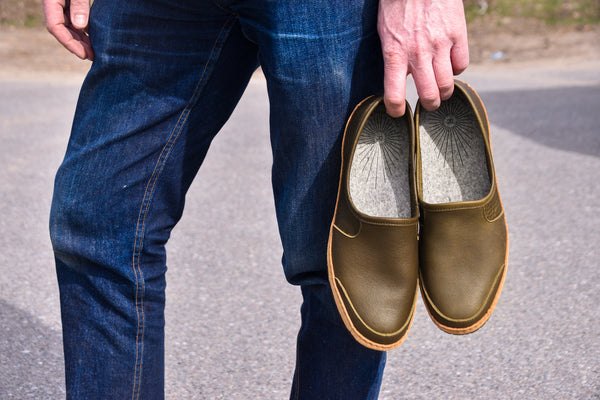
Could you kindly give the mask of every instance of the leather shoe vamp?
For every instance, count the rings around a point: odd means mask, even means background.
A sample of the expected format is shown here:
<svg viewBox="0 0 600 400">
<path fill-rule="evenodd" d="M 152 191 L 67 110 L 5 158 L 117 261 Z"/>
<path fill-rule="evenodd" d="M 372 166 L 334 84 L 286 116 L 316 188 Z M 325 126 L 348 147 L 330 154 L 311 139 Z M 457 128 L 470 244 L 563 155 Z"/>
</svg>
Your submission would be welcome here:
<svg viewBox="0 0 600 400">
<path fill-rule="evenodd" d="M 417 227 L 416 223 L 404 225 L 375 225 L 362 222 L 360 231 L 356 237 L 349 237 L 334 228 L 333 233 L 332 257 L 334 261 L 336 282 L 349 314 L 355 326 L 365 336 L 378 342 L 382 342 L 382 337 L 389 336 L 390 342 L 394 342 L 394 337 L 399 336 L 408 328 L 412 317 L 417 289 L 418 262 Z"/>
<path fill-rule="evenodd" d="M 502 279 L 506 261 L 507 236 L 504 215 L 490 223 L 485 217 L 483 208 L 458 210 L 436 211 L 422 210 L 424 220 L 420 237 L 420 274 L 426 302 L 430 303 L 430 312 L 434 312 L 448 324 L 457 327 L 470 324 L 484 315 L 491 305 Z"/>
</svg>

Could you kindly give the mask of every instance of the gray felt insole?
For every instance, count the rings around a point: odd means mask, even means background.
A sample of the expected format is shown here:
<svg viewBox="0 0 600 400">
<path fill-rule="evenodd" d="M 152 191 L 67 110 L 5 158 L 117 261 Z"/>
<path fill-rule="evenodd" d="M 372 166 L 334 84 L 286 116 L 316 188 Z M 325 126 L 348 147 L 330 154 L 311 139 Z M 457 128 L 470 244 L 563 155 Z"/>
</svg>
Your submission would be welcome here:
<svg viewBox="0 0 600 400">
<path fill-rule="evenodd" d="M 369 216 L 395 218 L 410 218 L 412 214 L 411 209 L 410 183 L 409 176 L 410 138 L 406 122 L 401 118 L 392 118 L 385 111 L 383 103 L 375 109 L 366 122 L 358 140 L 353 157 L 349 175 L 349 194 L 355 207 L 361 212 Z"/>
<path fill-rule="evenodd" d="M 423 109 L 420 116 L 419 127 L 419 136 L 422 164 L 423 201 L 432 204 L 478 200 L 487 195 L 491 187 L 487 165 L 484 139 L 475 117 L 474 112 L 461 93 L 456 93 L 448 100 L 443 102 L 437 110 L 430 112 Z"/>
</svg>

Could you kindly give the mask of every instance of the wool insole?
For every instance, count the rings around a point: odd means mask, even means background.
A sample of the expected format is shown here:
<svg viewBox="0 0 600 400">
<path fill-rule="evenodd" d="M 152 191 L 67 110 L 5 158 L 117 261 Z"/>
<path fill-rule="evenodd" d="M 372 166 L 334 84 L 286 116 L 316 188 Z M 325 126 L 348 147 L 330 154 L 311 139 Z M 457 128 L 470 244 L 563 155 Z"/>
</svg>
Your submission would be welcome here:
<svg viewBox="0 0 600 400">
<path fill-rule="evenodd" d="M 392 118 L 385 112 L 385 107 L 382 102 L 368 118 L 359 136 L 349 173 L 349 194 L 356 209 L 366 215 L 377 217 L 400 218 L 408 218 L 412 217 L 409 168 L 410 146 L 410 133 L 406 122 L 403 117 L 399 118 Z"/>
<path fill-rule="evenodd" d="M 419 140 L 420 144 L 423 198 L 425 202 L 433 204 L 478 200 L 487 195 L 491 187 L 486 158 L 486 152 L 484 138 L 471 107 L 462 93 L 456 91 L 450 99 L 443 101 L 438 109 L 431 112 L 421 109 L 419 124 Z"/>
</svg>

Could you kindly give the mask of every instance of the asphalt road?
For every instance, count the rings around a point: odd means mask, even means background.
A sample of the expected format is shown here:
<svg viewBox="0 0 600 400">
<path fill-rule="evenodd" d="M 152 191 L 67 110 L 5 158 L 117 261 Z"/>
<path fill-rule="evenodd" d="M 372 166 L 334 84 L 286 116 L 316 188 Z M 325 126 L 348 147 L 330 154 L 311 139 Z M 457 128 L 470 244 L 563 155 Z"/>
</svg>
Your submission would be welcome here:
<svg viewBox="0 0 600 400">
<path fill-rule="evenodd" d="M 506 285 L 493 317 L 479 332 L 463 337 L 449 336 L 431 323 L 420 301 L 411 334 L 401 347 L 390 352 L 380 399 L 600 399 L 600 71 L 600 61 L 569 65 L 472 67 L 463 77 L 478 90 L 489 110 L 496 167 L 510 231 L 510 260 Z M 268 105 L 264 80 L 254 78 L 231 120 L 218 136 L 190 192 L 183 221 L 177 226 L 169 243 L 166 364 L 168 399 L 287 399 L 292 374 L 300 300 L 298 290 L 285 282 L 280 265 L 281 248 L 277 234 L 270 185 L 270 152 L 268 140 Z M 77 79 L 30 78 L 0 82 L 0 399 L 55 399 L 64 397 L 58 294 L 47 227 L 53 177 L 64 152 L 78 88 Z"/>
</svg>

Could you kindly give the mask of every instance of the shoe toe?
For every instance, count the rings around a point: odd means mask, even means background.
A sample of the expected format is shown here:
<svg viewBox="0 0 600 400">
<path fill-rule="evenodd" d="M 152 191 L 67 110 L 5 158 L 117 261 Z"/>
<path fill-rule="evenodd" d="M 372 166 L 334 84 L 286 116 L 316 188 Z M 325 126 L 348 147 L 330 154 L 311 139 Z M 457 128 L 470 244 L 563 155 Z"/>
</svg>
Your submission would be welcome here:
<svg viewBox="0 0 600 400">
<path fill-rule="evenodd" d="M 418 267 L 417 262 L 416 226 L 374 227 L 363 224 L 360 235 L 354 238 L 349 238 L 337 231 L 333 236 L 333 258 L 336 266 L 334 279 L 336 299 L 339 303 L 343 318 L 348 321 L 351 333 L 362 343 L 371 348 L 385 350 L 399 346 L 408 333 L 413 318 L 418 289 L 417 282 Z M 407 241 L 407 236 L 414 238 Z"/>
<path fill-rule="evenodd" d="M 435 275 L 425 277 L 421 274 L 421 285 L 422 295 L 432 318 L 441 329 L 449 333 L 460 334 L 470 333 L 480 328 L 488 320 L 504 281 L 505 273 L 505 265 L 496 266 L 496 275 L 489 277 L 482 277 L 475 279 L 471 276 L 463 274 L 463 278 L 469 277 L 469 279 L 455 279 L 460 276 L 455 276 L 454 279 Z M 446 282 L 446 285 L 439 285 L 438 282 Z M 487 270 L 494 271 L 493 267 Z"/>
</svg>

